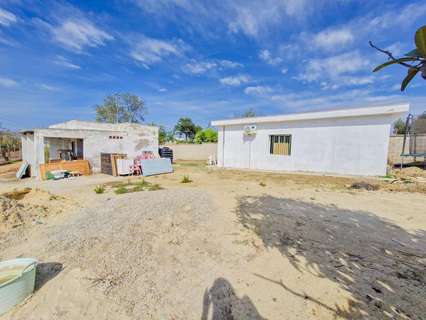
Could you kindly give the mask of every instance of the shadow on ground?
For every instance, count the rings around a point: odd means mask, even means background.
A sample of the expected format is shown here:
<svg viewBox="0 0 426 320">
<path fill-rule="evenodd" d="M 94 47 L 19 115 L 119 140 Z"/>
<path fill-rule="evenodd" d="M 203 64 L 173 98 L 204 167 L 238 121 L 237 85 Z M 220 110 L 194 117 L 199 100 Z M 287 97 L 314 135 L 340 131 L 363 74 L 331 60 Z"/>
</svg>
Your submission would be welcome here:
<svg viewBox="0 0 426 320">
<path fill-rule="evenodd" d="M 260 197 L 240 197 L 237 209 L 238 218 L 245 227 L 253 230 L 263 241 L 265 246 L 279 249 L 300 272 L 309 272 L 319 277 L 330 279 L 352 294 L 353 298 L 345 308 L 317 300 L 298 288 L 290 288 L 280 279 L 271 279 L 264 275 L 256 275 L 265 280 L 280 286 L 288 292 L 303 299 L 308 299 L 319 306 L 328 309 L 336 315 L 350 319 L 425 319 L 426 311 L 426 234 L 423 230 L 412 234 L 392 223 L 368 212 L 344 210 L 333 206 L 323 206 L 305 202 L 267 196 Z"/>
<path fill-rule="evenodd" d="M 61 263 L 55 262 L 48 262 L 44 263 L 40 263 L 37 265 L 36 274 L 35 290 L 38 290 L 49 281 L 54 278 L 63 270 L 63 266 Z"/>
<path fill-rule="evenodd" d="M 203 308 L 201 320 L 232 320 L 236 319 L 259 320 L 264 320 L 265 318 L 261 317 L 251 299 L 246 296 L 239 298 L 236 294 L 234 289 L 229 281 L 223 278 L 217 278 L 214 282 L 211 288 L 205 291 L 203 299 Z"/>
</svg>

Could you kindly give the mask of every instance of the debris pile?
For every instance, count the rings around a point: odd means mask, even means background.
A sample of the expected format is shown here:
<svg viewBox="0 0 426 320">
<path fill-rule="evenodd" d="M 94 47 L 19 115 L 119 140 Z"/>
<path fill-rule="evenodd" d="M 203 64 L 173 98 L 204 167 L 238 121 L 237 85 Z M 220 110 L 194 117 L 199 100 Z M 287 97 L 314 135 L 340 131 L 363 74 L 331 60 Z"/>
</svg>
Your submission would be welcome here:
<svg viewBox="0 0 426 320">
<path fill-rule="evenodd" d="M 0 195 L 0 233 L 7 232 L 18 227 L 34 224 L 42 224 L 45 218 L 51 215 L 55 215 L 61 212 L 70 205 L 70 201 L 62 197 L 56 196 L 47 192 L 37 189 L 33 190 L 28 188 L 29 189 L 17 190 Z M 62 203 L 58 206 L 58 202 Z"/>
</svg>

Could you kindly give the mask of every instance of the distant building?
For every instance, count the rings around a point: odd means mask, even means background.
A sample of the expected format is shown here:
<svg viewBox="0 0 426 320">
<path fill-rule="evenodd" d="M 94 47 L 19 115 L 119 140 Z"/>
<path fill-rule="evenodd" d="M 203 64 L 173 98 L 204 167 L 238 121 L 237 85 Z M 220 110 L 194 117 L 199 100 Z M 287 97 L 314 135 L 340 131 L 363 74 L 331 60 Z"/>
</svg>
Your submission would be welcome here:
<svg viewBox="0 0 426 320">
<path fill-rule="evenodd" d="M 131 123 L 119 123 L 115 124 L 73 120 L 49 126 L 48 128 L 27 130 L 21 132 L 22 138 L 22 159 L 28 163 L 30 167 L 31 176 L 39 176 L 39 166 L 49 161 L 66 160 L 77 160 L 85 159 L 89 161 L 92 171 L 96 172 L 100 172 L 100 163 L 101 153 L 114 153 L 125 154 L 130 158 L 134 158 L 143 151 L 151 151 L 155 154 L 158 154 L 158 127 Z M 44 159 L 47 154 L 50 159 Z"/>
<path fill-rule="evenodd" d="M 385 175 L 387 166 L 389 138 L 394 121 L 405 114 L 409 109 L 409 105 L 403 105 L 336 110 L 262 117 L 247 118 L 213 121 L 212 125 L 218 127 L 218 166 L 222 167 L 290 171 L 301 171 L 358 175 Z"/>
<path fill-rule="evenodd" d="M 186 138 L 186 134 L 182 132 L 178 131 L 175 131 L 173 136 L 174 140 L 179 141 L 184 141 L 188 140 Z"/>
</svg>

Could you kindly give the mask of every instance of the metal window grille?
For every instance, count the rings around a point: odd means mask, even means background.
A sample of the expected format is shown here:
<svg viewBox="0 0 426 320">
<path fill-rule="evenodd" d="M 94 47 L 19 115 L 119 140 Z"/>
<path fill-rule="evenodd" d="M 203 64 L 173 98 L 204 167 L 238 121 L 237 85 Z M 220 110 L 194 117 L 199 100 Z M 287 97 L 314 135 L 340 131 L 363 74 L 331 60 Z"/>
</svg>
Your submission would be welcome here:
<svg viewBox="0 0 426 320">
<path fill-rule="evenodd" d="M 291 135 L 271 135 L 270 138 L 270 154 L 277 155 L 291 155 Z"/>
</svg>

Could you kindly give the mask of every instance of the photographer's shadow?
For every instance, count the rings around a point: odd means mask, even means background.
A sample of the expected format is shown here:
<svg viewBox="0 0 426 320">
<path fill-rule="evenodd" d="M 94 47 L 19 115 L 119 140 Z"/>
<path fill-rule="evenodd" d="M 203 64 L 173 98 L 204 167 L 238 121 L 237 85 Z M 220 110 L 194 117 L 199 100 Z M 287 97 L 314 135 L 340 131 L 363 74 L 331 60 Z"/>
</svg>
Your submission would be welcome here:
<svg viewBox="0 0 426 320">
<path fill-rule="evenodd" d="M 214 282 L 211 288 L 205 290 L 203 301 L 203 310 L 201 320 L 222 320 L 253 319 L 260 320 L 265 319 L 260 315 L 255 306 L 249 297 L 245 296 L 241 298 L 238 297 L 229 281 L 223 278 L 217 278 Z"/>
</svg>

